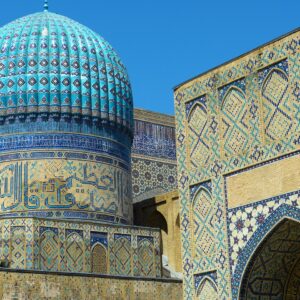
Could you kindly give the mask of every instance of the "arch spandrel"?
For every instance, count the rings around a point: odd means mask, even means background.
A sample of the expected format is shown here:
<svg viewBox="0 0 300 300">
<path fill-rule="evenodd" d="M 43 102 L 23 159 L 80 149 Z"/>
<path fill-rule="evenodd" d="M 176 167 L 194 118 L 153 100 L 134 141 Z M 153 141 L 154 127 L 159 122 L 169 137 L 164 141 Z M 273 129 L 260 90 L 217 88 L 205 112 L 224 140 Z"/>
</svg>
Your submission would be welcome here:
<svg viewBox="0 0 300 300">
<path fill-rule="evenodd" d="M 292 208 L 288 205 L 282 204 L 278 209 L 274 211 L 256 231 L 250 239 L 240 254 L 232 277 L 233 299 L 237 299 L 248 300 L 251 294 L 255 296 L 261 294 L 270 295 L 270 300 L 276 299 L 285 295 L 288 283 L 292 280 L 286 281 L 290 274 L 285 270 L 291 270 L 293 266 L 300 257 L 300 210 L 296 208 Z M 273 274 L 279 274 L 283 278 L 278 278 Z M 295 229 L 291 231 L 291 227 Z"/>
</svg>

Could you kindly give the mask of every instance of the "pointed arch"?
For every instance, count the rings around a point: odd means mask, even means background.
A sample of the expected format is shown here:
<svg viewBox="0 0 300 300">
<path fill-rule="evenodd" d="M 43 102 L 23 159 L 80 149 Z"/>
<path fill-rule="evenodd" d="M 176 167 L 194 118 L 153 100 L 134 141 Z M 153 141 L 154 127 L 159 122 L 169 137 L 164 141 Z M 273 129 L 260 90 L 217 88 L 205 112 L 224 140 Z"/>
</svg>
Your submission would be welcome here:
<svg viewBox="0 0 300 300">
<path fill-rule="evenodd" d="M 234 85 L 227 90 L 222 100 L 221 107 L 221 127 L 222 149 L 223 155 L 229 157 L 237 154 L 244 150 L 248 143 L 249 117 L 249 113 L 248 106 L 245 93 L 241 89 Z"/>
<path fill-rule="evenodd" d="M 211 194 L 205 187 L 200 187 L 193 199 L 192 203 L 193 207 L 192 212 L 193 216 L 192 217 L 193 222 L 192 225 L 193 240 L 194 250 L 194 256 L 197 257 L 209 256 L 213 255 L 215 246 L 214 243 L 215 240 L 213 222 L 211 222 L 213 211 L 213 207 Z"/>
<path fill-rule="evenodd" d="M 208 277 L 204 277 L 200 283 L 197 290 L 197 299 L 202 300 L 208 300 L 206 299 L 214 300 L 218 300 L 218 296 L 217 287 L 215 283 Z"/>
<path fill-rule="evenodd" d="M 96 243 L 93 247 L 91 253 L 91 263 L 92 273 L 108 274 L 107 273 L 107 268 L 108 270 L 107 261 L 107 251 L 105 247 L 101 244 L 100 243 Z"/>
<path fill-rule="evenodd" d="M 287 222 L 294 222 L 298 224 L 300 221 L 300 209 L 284 204 L 282 204 L 279 208 L 274 211 L 256 231 L 249 240 L 244 248 L 239 255 L 235 270 L 232 276 L 232 284 L 233 298 L 234 300 L 241 299 L 247 299 L 246 290 L 247 282 L 249 282 L 250 274 L 256 258 L 261 257 L 261 252 L 269 245 L 274 244 L 271 239 L 275 232 L 277 234 L 281 233 L 278 229 L 284 230 L 281 226 Z M 281 288 L 273 284 L 273 289 L 278 289 L 278 291 L 273 290 L 274 294 L 283 289 L 282 285 L 280 282 Z M 277 258 L 275 266 L 279 260 Z M 300 226 L 298 230 L 300 234 Z M 268 266 L 262 265 L 266 268 Z"/>
<path fill-rule="evenodd" d="M 281 69 L 274 67 L 268 73 L 262 83 L 261 91 L 263 111 L 263 120 L 264 132 L 266 136 L 267 140 L 274 140 L 284 138 L 288 134 L 291 129 L 293 124 L 292 117 L 292 113 L 291 106 L 288 93 L 287 93 L 289 84 L 288 75 Z"/>
<path fill-rule="evenodd" d="M 189 139 L 188 144 L 189 142 L 189 154 L 191 163 L 194 168 L 205 165 L 208 163 L 210 156 L 210 141 L 209 137 L 210 137 L 211 130 L 209 126 L 209 117 L 207 109 L 205 105 L 199 102 L 193 103 L 193 105 L 188 116 Z"/>
<path fill-rule="evenodd" d="M 188 121 L 190 122 L 191 120 L 194 115 L 194 113 L 198 110 L 196 109 L 200 109 L 205 113 L 203 114 L 207 115 L 207 111 L 205 105 L 199 102 L 195 102 L 192 106 L 188 115 Z"/>
<path fill-rule="evenodd" d="M 143 238 L 145 239 L 141 239 L 138 243 L 138 260 L 139 276 L 154 277 L 155 277 L 155 255 L 153 241 L 152 242 L 147 238 Z"/>
<path fill-rule="evenodd" d="M 275 67 L 268 72 L 265 78 L 262 82 L 262 95 L 268 98 L 268 95 L 266 89 L 267 86 L 270 81 L 271 79 L 272 81 L 272 75 L 275 73 L 277 73 L 283 80 L 288 81 L 288 76 L 282 69 Z M 286 91 L 286 88 L 285 87 L 284 89 L 280 91 L 284 92 Z M 272 97 L 269 99 L 272 100 Z M 280 99 L 280 95 L 278 95 L 279 97 Z"/>
<path fill-rule="evenodd" d="M 202 186 L 197 190 L 197 191 L 193 197 L 192 199 L 193 207 L 195 204 L 195 202 L 198 197 L 199 199 L 199 194 L 202 192 L 206 193 L 210 198 L 212 197 L 211 194 L 211 192 L 206 188 Z"/>
<path fill-rule="evenodd" d="M 58 260 L 59 252 L 59 240 L 57 234 L 51 230 L 45 230 L 40 237 L 40 268 L 41 270 L 50 271 L 57 271 L 58 269 L 58 264 L 59 258 Z"/>
<path fill-rule="evenodd" d="M 221 110 L 225 109 L 225 105 L 227 100 L 231 98 L 230 97 L 231 95 L 236 93 L 239 94 L 242 98 L 246 98 L 245 95 L 245 93 L 238 87 L 234 85 L 230 87 L 229 87 L 224 96 L 221 103 Z M 237 114 L 241 111 L 242 107 L 242 105 L 237 105 L 239 106 L 235 107 L 235 111 L 234 111 L 231 113 L 234 118 L 237 118 Z"/>
<path fill-rule="evenodd" d="M 75 272 L 83 272 L 84 268 L 84 254 L 85 250 L 83 238 L 82 239 L 81 235 L 76 232 L 72 232 L 67 236 L 66 243 L 66 267 L 68 271 Z"/>
<path fill-rule="evenodd" d="M 14 269 L 25 269 L 26 265 L 26 242 L 25 231 L 25 227 L 21 226 L 15 226 L 17 227 L 12 227 L 11 249 L 11 267 Z"/>
<path fill-rule="evenodd" d="M 131 240 L 128 235 L 128 237 L 123 236 L 125 237 L 119 237 L 115 239 L 113 248 L 114 258 L 114 269 L 115 275 L 131 275 L 132 269 L 131 265 L 132 251 Z"/>
<path fill-rule="evenodd" d="M 168 233 L 168 225 L 166 219 L 163 215 L 163 214 L 156 210 L 154 211 L 153 211 L 147 219 L 147 221 L 145 225 L 154 228 L 158 228 L 165 232 L 167 235 Z"/>
</svg>

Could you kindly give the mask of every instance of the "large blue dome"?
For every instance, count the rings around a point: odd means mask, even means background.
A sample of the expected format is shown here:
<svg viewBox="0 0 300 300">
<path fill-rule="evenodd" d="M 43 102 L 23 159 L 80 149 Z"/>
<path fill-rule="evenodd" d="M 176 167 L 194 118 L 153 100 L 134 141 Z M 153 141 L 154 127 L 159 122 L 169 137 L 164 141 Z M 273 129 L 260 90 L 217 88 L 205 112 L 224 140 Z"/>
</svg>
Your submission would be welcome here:
<svg viewBox="0 0 300 300">
<path fill-rule="evenodd" d="M 36 115 L 52 115 L 59 117 L 66 115 L 77 118 L 89 119 L 98 122 L 118 125 L 132 131 L 133 104 L 130 84 L 126 70 L 119 57 L 107 41 L 88 28 L 70 19 L 60 15 L 48 12 L 43 12 L 26 16 L 10 23 L 0 29 L 0 120 L 20 118 Z"/>
</svg>

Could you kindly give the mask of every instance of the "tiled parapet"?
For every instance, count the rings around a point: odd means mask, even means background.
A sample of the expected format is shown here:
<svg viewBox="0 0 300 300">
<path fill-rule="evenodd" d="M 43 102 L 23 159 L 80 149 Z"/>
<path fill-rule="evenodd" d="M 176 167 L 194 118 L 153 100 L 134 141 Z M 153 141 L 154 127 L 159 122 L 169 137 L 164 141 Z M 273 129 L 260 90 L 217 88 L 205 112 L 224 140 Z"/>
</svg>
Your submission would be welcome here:
<svg viewBox="0 0 300 300">
<path fill-rule="evenodd" d="M 1 235 L 1 251 L 4 259 L 9 261 L 12 269 L 23 269 L 53 271 L 96 273 L 118 275 L 149 277 L 161 277 L 160 230 L 141 227 L 108 225 L 90 222 L 85 222 L 66 220 L 54 220 L 34 218 L 17 218 L 13 219 L 0 219 Z"/>
</svg>

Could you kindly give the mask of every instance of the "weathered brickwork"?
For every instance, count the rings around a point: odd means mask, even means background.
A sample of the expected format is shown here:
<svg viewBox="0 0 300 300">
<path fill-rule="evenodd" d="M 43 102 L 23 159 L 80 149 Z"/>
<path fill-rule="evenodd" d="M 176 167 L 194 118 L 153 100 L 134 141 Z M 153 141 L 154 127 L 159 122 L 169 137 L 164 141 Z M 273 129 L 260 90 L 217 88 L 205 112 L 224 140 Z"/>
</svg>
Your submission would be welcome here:
<svg viewBox="0 0 300 300">
<path fill-rule="evenodd" d="M 41 274 L 32 272 L 28 273 L 12 272 L 0 272 L 0 299 L 28 299 L 35 300 L 46 299 L 61 300 L 65 299 L 80 300 L 91 300 L 98 299 L 111 300 L 115 299 L 122 300 L 151 300 L 155 299 L 160 300 L 170 299 L 175 300 L 182 300 L 182 286 L 180 280 L 173 280 L 153 279 L 149 280 L 138 278 L 125 278 L 97 276 L 93 277 L 89 276 L 81 276 L 59 275 L 48 273 Z"/>
<path fill-rule="evenodd" d="M 134 125 L 135 129 L 132 150 L 132 185 L 133 201 L 138 202 L 152 197 L 156 195 L 171 191 L 177 188 L 177 169 L 176 162 L 175 127 L 174 117 L 139 109 L 134 109 Z"/>
<path fill-rule="evenodd" d="M 185 299 L 207 299 L 210 292 L 212 299 L 261 299 L 255 298 L 266 294 L 273 300 L 283 297 L 283 290 L 274 286 L 274 290 L 264 281 L 269 275 L 283 285 L 289 284 L 290 288 L 284 289 L 291 298 L 296 292 L 291 290 L 292 282 L 286 283 L 274 277 L 276 272 L 262 273 L 246 270 L 248 261 L 259 247 L 263 247 L 261 254 L 268 253 L 269 241 L 273 241 L 272 237 L 266 238 L 276 224 L 281 224 L 280 232 L 284 227 L 291 228 L 281 220 L 289 218 L 299 221 L 299 156 L 300 142 L 300 32 L 296 31 L 195 78 L 175 88 L 178 177 L 178 183 L 181 205 L 181 228 Z M 274 240 L 279 241 L 278 234 L 274 231 Z M 255 279 L 255 289 L 248 284 Z M 265 237 L 266 243 L 264 247 L 261 243 Z M 296 267 L 293 274 L 299 274 Z"/>
</svg>

